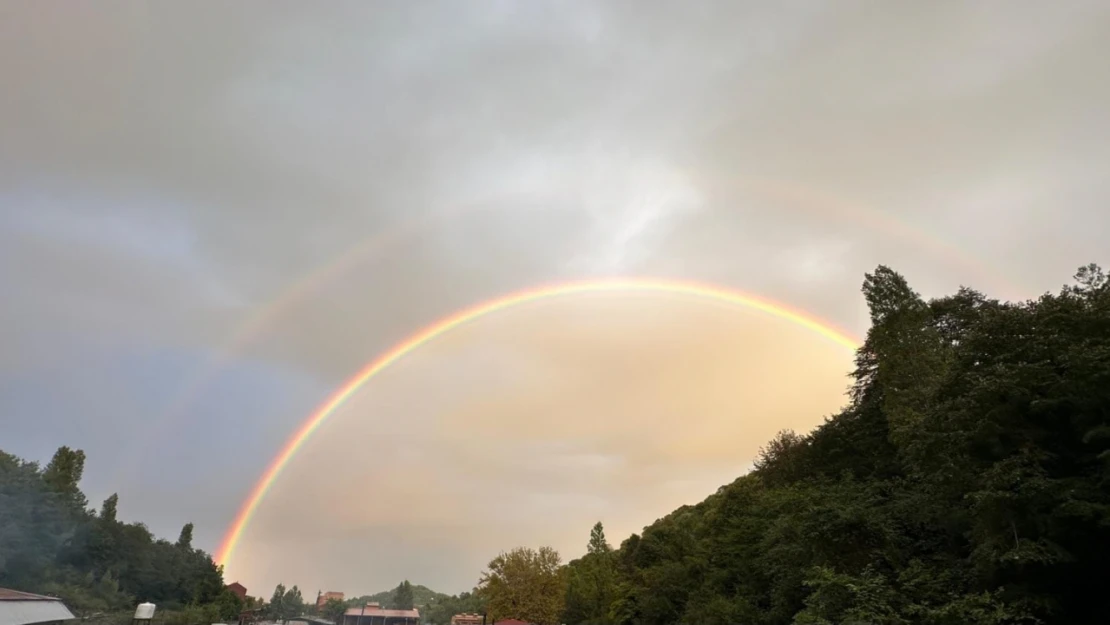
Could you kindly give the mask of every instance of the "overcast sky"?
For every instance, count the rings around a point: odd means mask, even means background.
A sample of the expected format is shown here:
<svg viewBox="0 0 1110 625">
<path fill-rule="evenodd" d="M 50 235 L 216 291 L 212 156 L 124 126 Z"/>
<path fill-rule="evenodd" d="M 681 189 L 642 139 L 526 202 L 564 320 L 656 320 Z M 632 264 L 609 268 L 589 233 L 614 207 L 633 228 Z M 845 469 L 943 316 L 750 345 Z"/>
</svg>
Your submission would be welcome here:
<svg viewBox="0 0 1110 625">
<path fill-rule="evenodd" d="M 1110 143 L 1110 6 L 1103 2 L 508 2 L 24 2 L 0 5 L 0 449 L 43 461 L 62 443 L 87 450 L 84 488 L 94 503 L 119 491 L 121 515 L 172 539 L 185 521 L 196 522 L 196 543 L 213 552 L 244 497 L 283 442 L 320 401 L 377 353 L 455 309 L 522 288 L 589 276 L 657 276 L 714 283 L 787 303 L 862 336 L 867 316 L 858 291 L 864 272 L 888 263 L 930 297 L 968 284 L 997 297 L 1030 297 L 1060 287 L 1081 263 L 1107 262 Z M 757 313 L 675 297 L 605 294 L 552 300 L 496 314 L 428 346 L 375 379 L 340 410 L 292 462 L 246 533 L 227 575 L 266 597 L 276 583 L 352 594 L 382 590 L 405 578 L 450 593 L 471 588 L 484 564 L 502 548 L 551 544 L 570 559 L 583 553 L 591 523 L 602 519 L 614 544 L 680 504 L 696 502 L 749 467 L 757 448 L 782 427 L 807 431 L 841 406 L 852 354 L 811 332 Z"/>
</svg>

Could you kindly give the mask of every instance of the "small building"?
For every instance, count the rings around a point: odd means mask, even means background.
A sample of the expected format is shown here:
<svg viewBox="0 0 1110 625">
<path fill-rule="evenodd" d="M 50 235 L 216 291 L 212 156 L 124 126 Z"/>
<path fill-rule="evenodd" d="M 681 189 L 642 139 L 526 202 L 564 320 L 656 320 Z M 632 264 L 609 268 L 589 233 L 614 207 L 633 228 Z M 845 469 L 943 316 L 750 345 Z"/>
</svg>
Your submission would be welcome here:
<svg viewBox="0 0 1110 625">
<path fill-rule="evenodd" d="M 335 599 L 343 602 L 345 594 L 342 592 L 327 591 L 319 595 L 317 599 L 316 606 L 318 609 L 323 607 L 329 600 Z"/>
<path fill-rule="evenodd" d="M 534 625 L 522 620 L 515 619 L 504 619 L 494 623 L 493 625 Z"/>
<path fill-rule="evenodd" d="M 421 620 L 418 609 L 404 610 L 382 609 L 379 603 L 369 603 L 364 606 L 348 608 L 341 623 L 335 625 L 418 625 Z"/>
<path fill-rule="evenodd" d="M 247 589 L 241 584 L 237 582 L 232 582 L 231 584 L 227 584 L 226 588 L 239 597 L 240 600 L 245 601 L 247 596 Z"/>
<path fill-rule="evenodd" d="M 41 595 L 0 588 L 0 625 L 53 625 L 76 618 L 69 610 L 60 599 Z"/>
<path fill-rule="evenodd" d="M 450 625 L 486 625 L 485 618 L 483 615 L 474 613 L 463 613 L 451 616 Z"/>
</svg>

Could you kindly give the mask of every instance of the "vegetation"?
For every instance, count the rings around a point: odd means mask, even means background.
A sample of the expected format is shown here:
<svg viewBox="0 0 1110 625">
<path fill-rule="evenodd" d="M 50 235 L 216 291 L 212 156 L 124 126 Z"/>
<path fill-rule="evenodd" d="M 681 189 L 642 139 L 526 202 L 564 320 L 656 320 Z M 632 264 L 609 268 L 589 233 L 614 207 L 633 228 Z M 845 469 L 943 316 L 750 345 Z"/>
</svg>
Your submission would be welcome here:
<svg viewBox="0 0 1110 625">
<path fill-rule="evenodd" d="M 378 603 L 385 607 L 392 607 L 395 603 L 397 591 L 401 585 L 407 585 L 411 592 L 411 606 L 420 609 L 436 601 L 448 598 L 448 595 L 440 593 L 418 584 L 414 585 L 405 580 L 398 587 L 393 589 L 349 599 L 346 603 L 347 606 L 355 607 L 370 603 Z"/>
<path fill-rule="evenodd" d="M 192 547 L 193 524 L 185 524 L 176 543 L 155 539 L 142 523 L 123 523 L 117 519 L 118 495 L 108 496 L 98 511 L 87 508 L 87 500 L 78 485 L 84 471 L 85 453 L 61 446 L 45 468 L 0 451 L 0 586 L 61 597 L 76 614 L 84 617 L 122 615 L 124 621 L 139 601 L 156 602 L 166 623 L 189 623 L 212 622 L 237 617 L 242 606 L 238 597 L 224 588 L 222 573 L 207 553 Z"/>
<path fill-rule="evenodd" d="M 1098 267 L 1081 268 L 1074 285 L 1030 302 L 1001 304 L 967 288 L 942 299 L 923 301 L 898 274 L 882 266 L 866 277 L 863 291 L 874 323 L 857 355 L 849 405 L 810 434 L 781 433 L 762 450 L 755 469 L 694 506 L 680 508 L 608 551 L 597 525 L 587 555 L 568 564 L 564 622 L 621 625 L 719 624 L 772 625 L 862 624 L 983 625 L 1057 623 L 1084 625 L 1104 622 L 1105 563 L 1110 555 L 1110 281 Z"/>
<path fill-rule="evenodd" d="M 566 570 L 562 567 L 559 553 L 549 547 L 542 547 L 538 550 L 527 548 L 517 548 L 499 555 L 491 561 L 479 584 L 478 593 L 486 602 L 487 611 L 492 621 L 513 618 L 541 625 L 558 623 L 564 609 L 564 599 L 566 591 Z"/>
<path fill-rule="evenodd" d="M 467 613 L 481 614 L 486 612 L 486 604 L 475 588 L 474 592 L 465 592 L 454 596 L 441 595 L 429 602 L 421 611 L 422 617 L 425 622 L 434 625 L 448 625 L 453 615 Z"/>
<path fill-rule="evenodd" d="M 264 606 L 263 613 L 267 619 L 281 622 L 290 618 L 306 614 L 306 605 L 301 592 L 296 585 L 288 589 L 280 582 L 275 588 L 269 603 Z"/>
</svg>

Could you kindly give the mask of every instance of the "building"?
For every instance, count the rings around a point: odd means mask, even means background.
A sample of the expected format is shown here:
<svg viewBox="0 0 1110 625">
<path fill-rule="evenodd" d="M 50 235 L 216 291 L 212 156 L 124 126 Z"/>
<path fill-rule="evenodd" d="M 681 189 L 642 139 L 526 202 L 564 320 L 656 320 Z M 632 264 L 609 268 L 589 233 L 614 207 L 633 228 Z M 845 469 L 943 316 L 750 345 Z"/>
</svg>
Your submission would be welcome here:
<svg viewBox="0 0 1110 625">
<path fill-rule="evenodd" d="M 244 586 L 237 582 L 233 582 L 230 584 L 226 585 L 226 588 L 239 597 L 239 599 L 245 601 L 247 596 L 247 590 Z"/>
<path fill-rule="evenodd" d="M 318 609 L 323 607 L 329 600 L 334 599 L 341 601 L 344 601 L 344 593 L 340 592 L 329 591 L 318 595 L 316 606 Z"/>
<path fill-rule="evenodd" d="M 415 609 L 407 610 L 394 610 L 381 608 L 379 603 L 369 603 L 362 607 L 348 608 L 341 623 L 336 625 L 418 625 L 420 621 L 419 611 Z"/>
<path fill-rule="evenodd" d="M 505 619 L 496 622 L 492 625 L 534 625 L 525 621 L 514 619 Z"/>
<path fill-rule="evenodd" d="M 77 618 L 68 609 L 60 599 L 13 590 L 0 588 L 0 625 L 54 625 Z"/>
<path fill-rule="evenodd" d="M 486 625 L 484 615 L 471 613 L 464 613 L 462 614 L 457 614 L 451 617 L 450 625 Z"/>
</svg>

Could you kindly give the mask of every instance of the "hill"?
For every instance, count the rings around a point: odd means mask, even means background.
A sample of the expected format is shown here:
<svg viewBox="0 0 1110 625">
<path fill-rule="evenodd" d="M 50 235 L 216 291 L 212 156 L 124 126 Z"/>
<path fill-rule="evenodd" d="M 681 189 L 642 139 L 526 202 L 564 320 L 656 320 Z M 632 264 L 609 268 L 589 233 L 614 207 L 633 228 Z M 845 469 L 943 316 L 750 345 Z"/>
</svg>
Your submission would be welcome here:
<svg viewBox="0 0 1110 625">
<path fill-rule="evenodd" d="M 1105 563 L 1110 557 L 1110 277 L 1093 265 L 1078 272 L 1075 284 L 1032 301 L 1006 303 L 965 288 L 948 297 L 925 301 L 896 273 L 883 266 L 865 278 L 864 291 L 873 324 L 857 355 L 848 405 L 808 435 L 783 432 L 764 447 L 754 469 L 698 504 L 679 508 L 611 550 L 601 539 L 586 555 L 568 564 L 564 623 L 576 625 L 821 625 L 863 623 L 890 625 L 1092 625 L 1105 622 Z"/>
<path fill-rule="evenodd" d="M 432 602 L 447 599 L 449 595 L 437 592 L 419 584 L 412 584 L 414 604 L 417 607 L 426 606 Z M 354 598 L 348 600 L 348 605 L 353 607 L 367 603 L 377 602 L 386 607 L 391 606 L 395 589 L 389 589 L 372 594 Z"/>
</svg>

